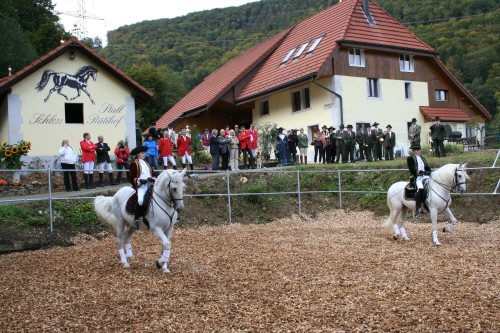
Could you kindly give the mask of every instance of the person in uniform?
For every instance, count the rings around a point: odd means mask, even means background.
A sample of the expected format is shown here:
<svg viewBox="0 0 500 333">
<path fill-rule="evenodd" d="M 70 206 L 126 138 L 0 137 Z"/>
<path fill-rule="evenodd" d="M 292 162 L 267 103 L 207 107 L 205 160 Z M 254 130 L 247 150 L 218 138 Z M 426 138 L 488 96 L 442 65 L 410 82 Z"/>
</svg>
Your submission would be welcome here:
<svg viewBox="0 0 500 333">
<path fill-rule="evenodd" d="M 419 215 L 423 213 L 422 204 L 424 200 L 423 194 L 424 190 L 424 183 L 428 180 L 431 173 L 431 169 L 428 165 L 426 159 L 422 155 L 421 149 L 420 145 L 413 145 L 409 148 L 413 151 L 413 155 L 407 157 L 407 165 L 409 170 L 412 175 L 416 185 L 417 191 L 415 195 L 416 207 L 416 211 Z"/>
<path fill-rule="evenodd" d="M 421 140 L 420 136 L 421 130 L 421 126 L 417 124 L 417 122 L 416 118 L 412 118 L 411 124 L 409 129 L 408 136 L 410 143 L 411 147 L 412 146 L 420 145 Z"/>
<path fill-rule="evenodd" d="M 132 186 L 136 190 L 137 196 L 137 203 L 135 207 L 133 229 L 139 229 L 139 218 L 142 216 L 144 199 L 145 195 L 149 188 L 155 181 L 154 175 L 155 175 L 154 171 L 150 164 L 147 163 L 145 159 L 146 155 L 147 147 L 143 146 L 139 146 L 134 148 L 131 152 L 131 155 L 135 155 L 137 157 L 130 163 L 129 180 Z"/>
</svg>

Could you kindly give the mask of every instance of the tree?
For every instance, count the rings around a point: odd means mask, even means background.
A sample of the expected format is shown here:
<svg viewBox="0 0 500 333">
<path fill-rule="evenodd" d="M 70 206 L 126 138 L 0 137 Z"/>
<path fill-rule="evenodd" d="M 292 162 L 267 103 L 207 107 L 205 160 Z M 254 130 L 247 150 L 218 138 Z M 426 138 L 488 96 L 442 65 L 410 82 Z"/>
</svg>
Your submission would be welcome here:
<svg viewBox="0 0 500 333">
<path fill-rule="evenodd" d="M 3 50 L 0 54 L 0 77 L 8 76 L 8 67 L 12 68 L 13 74 L 35 60 L 37 56 L 36 52 L 27 36 L 21 31 L 15 20 L 11 18 L 6 18 L 0 15 L 0 50 Z"/>
</svg>

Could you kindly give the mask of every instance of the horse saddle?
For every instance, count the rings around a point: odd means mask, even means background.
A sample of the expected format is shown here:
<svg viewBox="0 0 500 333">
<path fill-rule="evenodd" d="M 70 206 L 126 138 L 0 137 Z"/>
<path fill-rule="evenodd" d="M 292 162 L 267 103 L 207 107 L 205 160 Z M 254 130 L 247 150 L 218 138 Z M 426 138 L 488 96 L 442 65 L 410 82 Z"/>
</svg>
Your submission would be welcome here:
<svg viewBox="0 0 500 333">
<path fill-rule="evenodd" d="M 131 195 L 127 201 L 125 208 L 126 212 L 130 215 L 134 215 L 135 211 L 135 207 L 138 201 L 137 191 L 132 195 Z M 149 210 L 150 201 L 151 197 L 151 187 L 150 189 L 149 187 L 144 196 L 142 214 L 141 214 L 143 217 L 146 216 Z"/>
<path fill-rule="evenodd" d="M 410 182 L 405 186 L 404 193 L 404 199 L 408 201 L 415 200 L 415 195 L 417 191 L 416 183 L 414 182 Z"/>
</svg>

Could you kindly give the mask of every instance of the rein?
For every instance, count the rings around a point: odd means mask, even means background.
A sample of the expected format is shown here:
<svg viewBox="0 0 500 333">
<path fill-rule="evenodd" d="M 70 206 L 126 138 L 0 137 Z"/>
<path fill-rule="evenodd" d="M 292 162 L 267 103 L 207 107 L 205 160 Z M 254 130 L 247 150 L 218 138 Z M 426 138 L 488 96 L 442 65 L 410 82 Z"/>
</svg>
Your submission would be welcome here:
<svg viewBox="0 0 500 333">
<path fill-rule="evenodd" d="M 438 181 L 431 177 L 431 180 L 436 183 L 442 187 L 447 191 L 448 191 L 448 199 L 444 198 L 431 187 L 432 191 L 433 192 L 440 198 L 447 203 L 443 211 L 446 210 L 451 200 L 451 193 L 450 195 L 451 190 L 455 187 L 456 188 L 461 185 L 466 183 L 465 181 L 460 183 L 458 181 L 458 168 L 456 168 L 455 171 L 452 185 L 445 184 Z"/>
<path fill-rule="evenodd" d="M 167 186 L 168 192 L 168 197 L 163 196 L 163 195 L 155 190 L 155 187 L 153 187 L 152 201 L 156 203 L 159 208 L 170 218 L 170 222 L 172 223 L 174 214 L 175 214 L 175 209 L 174 209 L 172 214 L 171 215 L 157 202 L 156 197 L 157 197 L 168 206 L 171 208 L 174 208 L 174 202 L 177 201 L 183 200 L 182 198 L 180 199 L 173 198 L 172 190 L 173 190 L 171 186 L 172 181 L 170 179 Z"/>
</svg>

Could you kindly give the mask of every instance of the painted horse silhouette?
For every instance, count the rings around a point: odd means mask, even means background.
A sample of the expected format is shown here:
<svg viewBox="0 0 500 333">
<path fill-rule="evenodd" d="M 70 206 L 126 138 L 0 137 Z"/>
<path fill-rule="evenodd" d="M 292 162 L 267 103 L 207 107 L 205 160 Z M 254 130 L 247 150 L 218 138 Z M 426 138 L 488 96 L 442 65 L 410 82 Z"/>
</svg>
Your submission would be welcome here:
<svg viewBox="0 0 500 333">
<path fill-rule="evenodd" d="M 96 82 L 98 70 L 92 66 L 88 65 L 80 68 L 73 76 L 65 73 L 59 73 L 49 69 L 45 70 L 40 81 L 35 88 L 38 92 L 42 91 L 46 86 L 51 76 L 53 76 L 54 87 L 50 90 L 43 102 L 47 102 L 51 95 L 55 90 L 67 100 L 74 100 L 80 96 L 80 90 L 87 94 L 92 104 L 95 104 L 90 94 L 87 90 L 88 80 L 90 76 Z M 65 94 L 61 93 L 64 86 L 66 86 L 77 90 L 78 95 L 69 99 Z"/>
</svg>

